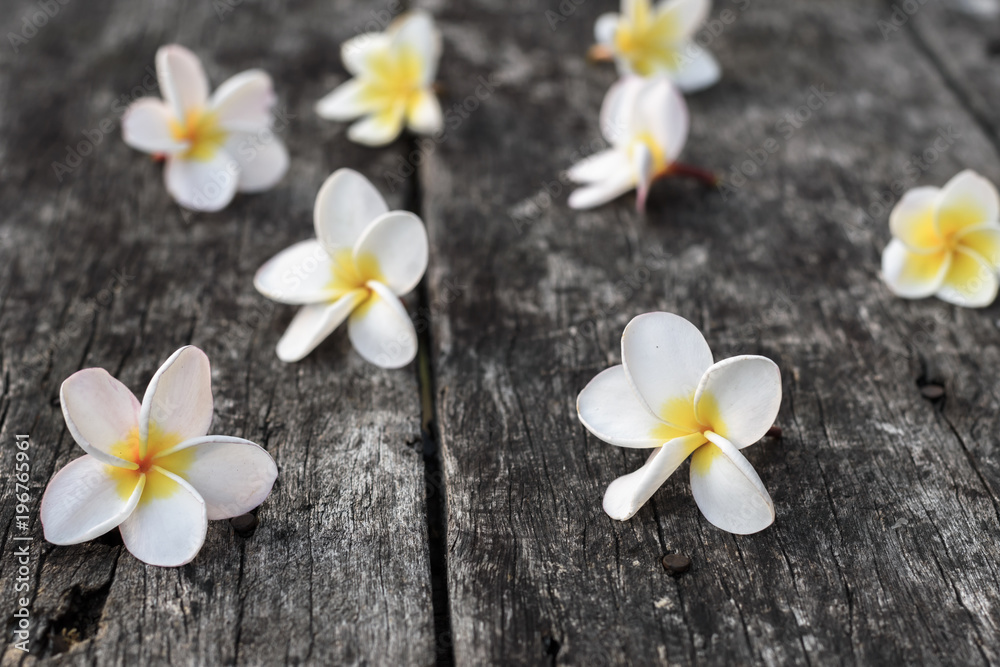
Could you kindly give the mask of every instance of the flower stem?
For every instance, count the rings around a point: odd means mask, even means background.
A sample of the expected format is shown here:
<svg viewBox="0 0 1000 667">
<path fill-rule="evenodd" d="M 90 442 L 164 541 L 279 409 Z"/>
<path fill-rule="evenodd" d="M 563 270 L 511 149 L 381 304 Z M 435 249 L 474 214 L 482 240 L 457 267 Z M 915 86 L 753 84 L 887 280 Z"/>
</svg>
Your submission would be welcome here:
<svg viewBox="0 0 1000 667">
<path fill-rule="evenodd" d="M 607 47 L 601 44 L 596 44 L 591 46 L 587 53 L 587 58 L 592 62 L 604 62 L 614 60 L 614 53 Z"/>
<path fill-rule="evenodd" d="M 711 171 L 695 166 L 674 162 L 667 170 L 664 175 L 669 176 L 680 176 L 693 178 L 703 182 L 703 183 L 712 187 L 717 187 L 720 182 L 719 177 Z"/>
</svg>

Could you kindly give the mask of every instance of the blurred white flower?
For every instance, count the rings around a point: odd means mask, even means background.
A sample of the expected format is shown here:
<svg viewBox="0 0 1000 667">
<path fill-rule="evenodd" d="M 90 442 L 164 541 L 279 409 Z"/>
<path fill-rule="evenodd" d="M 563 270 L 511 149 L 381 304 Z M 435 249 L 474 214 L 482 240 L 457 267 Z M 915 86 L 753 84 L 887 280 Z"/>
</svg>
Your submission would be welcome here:
<svg viewBox="0 0 1000 667">
<path fill-rule="evenodd" d="M 967 307 L 986 307 L 995 300 L 1000 286 L 1000 198 L 994 185 L 974 171 L 966 170 L 953 177 L 943 188 L 919 187 L 908 191 L 895 206 L 890 216 L 890 227 L 893 237 L 882 253 L 882 275 L 891 290 L 898 296 L 914 299 L 935 296 L 950 303 Z"/>
<path fill-rule="evenodd" d="M 179 204 L 191 210 L 218 211 L 227 206 L 237 192 L 257 192 L 269 189 L 279 181 L 287 170 L 289 159 L 285 146 L 271 131 L 271 111 L 275 98 L 270 77 L 261 70 L 248 70 L 228 79 L 210 97 L 208 81 L 198 58 L 183 46 L 170 45 L 159 48 L 156 58 L 159 86 L 164 100 L 145 96 L 131 104 L 123 117 L 122 128 L 125 143 L 139 150 L 166 158 L 164 175 L 167 189 Z"/>
<path fill-rule="evenodd" d="M 400 16 L 390 24 L 384 33 L 365 33 L 346 41 L 341 48 L 341 56 L 345 67 L 354 77 L 341 85 L 317 103 L 316 110 L 321 117 L 331 120 L 346 121 L 365 116 L 348 129 L 348 138 L 361 144 L 376 146 L 388 144 L 400 134 L 404 125 L 417 134 L 434 134 L 443 128 L 443 113 L 433 87 L 441 51 L 441 38 L 431 16 L 423 11 L 412 11 Z"/>
<path fill-rule="evenodd" d="M 214 413 L 209 360 L 200 349 L 188 346 L 176 351 L 153 376 L 141 404 L 127 387 L 100 368 L 83 369 L 64 381 L 59 394 L 68 431 L 87 454 L 69 463 L 50 480 L 42 500 L 40 514 L 46 540 L 65 546 L 88 541 L 118 527 L 126 547 L 137 559 L 155 566 L 180 566 L 194 559 L 204 542 L 208 521 L 242 515 L 262 503 L 269 494 L 278 473 L 274 460 L 264 449 L 249 441 L 234 437 L 206 435 Z"/>
<path fill-rule="evenodd" d="M 611 147 L 586 158 L 569 169 L 567 175 L 572 180 L 586 185 L 570 194 L 568 203 L 572 208 L 587 209 L 606 203 L 633 189 L 637 189 L 637 209 L 643 210 L 650 185 L 657 178 L 669 175 L 690 175 L 715 184 L 715 177 L 709 172 L 677 163 L 676 159 L 683 149 L 688 135 L 689 119 L 687 107 L 682 96 L 667 77 L 658 77 L 650 79 L 630 75 L 622 78 L 611 87 L 604 98 L 600 114 L 600 123 L 602 134 Z"/>
<path fill-rule="evenodd" d="M 643 467 L 610 483 L 602 505 L 609 516 L 622 521 L 632 517 L 687 457 L 691 456 L 690 477 L 693 496 L 704 516 L 714 525 L 731 533 L 748 534 L 762 530 L 774 522 L 774 506 L 760 479 L 740 450 L 760 440 L 773 424 L 781 403 L 781 384 L 779 368 L 766 357 L 745 355 L 714 363 L 708 344 L 695 326 L 675 314 L 658 312 L 636 316 L 627 326 L 622 337 L 622 364 L 601 372 L 580 393 L 577 404 L 579 417 L 584 426 L 600 440 L 622 447 L 654 449 Z"/>
<path fill-rule="evenodd" d="M 277 346 L 277 357 L 286 362 L 295 362 L 305 357 L 344 321 L 348 319 L 348 335 L 356 351 L 369 362 L 385 368 L 398 368 L 412 361 L 417 351 L 417 336 L 413 325 L 399 297 L 411 291 L 422 278 L 428 262 L 428 240 L 423 223 L 416 215 L 405 211 L 389 211 L 386 202 L 366 178 L 353 170 L 340 169 L 329 177 L 319 191 L 314 208 L 315 239 L 300 242 L 279 253 L 258 270 L 253 283 L 260 293 L 278 302 L 303 306 L 294 318 Z"/>
<path fill-rule="evenodd" d="M 637 74 L 642 76 L 665 75 L 670 77 L 682 91 L 691 92 L 711 86 L 720 79 L 720 67 L 712 55 L 694 41 L 695 33 L 707 18 L 711 8 L 711 0 L 662 0 L 653 7 L 650 0 L 621 0 L 621 14 L 608 13 L 599 17 L 595 25 L 595 36 L 598 43 L 591 55 L 598 59 L 614 59 L 620 74 Z"/>
</svg>

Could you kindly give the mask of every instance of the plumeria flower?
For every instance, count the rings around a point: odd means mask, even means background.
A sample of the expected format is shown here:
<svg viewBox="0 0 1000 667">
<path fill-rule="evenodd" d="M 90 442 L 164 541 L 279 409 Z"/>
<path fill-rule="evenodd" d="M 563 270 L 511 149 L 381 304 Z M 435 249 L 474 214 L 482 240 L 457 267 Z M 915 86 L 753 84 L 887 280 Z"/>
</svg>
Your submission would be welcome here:
<svg viewBox="0 0 1000 667">
<path fill-rule="evenodd" d="M 261 504 L 270 492 L 277 475 L 276 463 L 264 449 L 249 441 L 234 437 L 206 435 L 214 413 L 209 360 L 201 350 L 187 345 L 173 354 L 153 376 L 141 404 L 127 387 L 100 368 L 85 369 L 70 376 L 61 386 L 60 399 L 68 430 L 86 454 L 68 464 L 51 479 L 42 499 L 40 514 L 46 540 L 59 545 L 71 545 L 90 540 L 118 527 L 126 548 L 139 560 L 157 566 L 180 566 L 193 560 L 205 540 L 208 519 L 223 519 L 241 515 Z"/>
<path fill-rule="evenodd" d="M 178 45 L 160 47 L 156 56 L 157 75 L 164 100 L 148 97 L 141 98 L 128 107 L 122 123 L 124 141 L 135 149 L 166 158 L 164 176 L 167 189 L 179 204 L 191 210 L 218 211 L 227 206 L 237 192 L 261 192 L 274 186 L 287 170 L 289 159 L 285 146 L 271 130 L 271 109 L 275 100 L 271 78 L 262 70 L 248 70 L 228 79 L 210 97 L 208 82 L 200 61 L 192 52 Z"/>
<path fill-rule="evenodd" d="M 598 43 L 590 53 L 597 60 L 615 59 L 620 74 L 637 74 L 642 76 L 667 75 L 685 92 L 691 92 L 711 86 L 720 79 L 720 67 L 712 55 L 694 41 L 695 33 L 705 21 L 711 9 L 711 0 L 661 0 L 654 8 L 650 0 L 621 0 L 621 14 L 607 13 L 599 17 L 595 26 L 595 36 Z"/>
<path fill-rule="evenodd" d="M 344 42 L 341 48 L 341 57 L 345 67 L 354 76 L 317 103 L 316 110 L 321 117 L 331 120 L 346 121 L 365 116 L 348 129 L 348 138 L 361 144 L 376 146 L 388 144 L 398 136 L 405 125 L 414 133 L 434 134 L 443 128 L 443 112 L 433 89 L 441 50 L 441 37 L 430 15 L 423 11 L 413 11 L 400 16 L 390 24 L 384 33 L 364 33 Z"/>
<path fill-rule="evenodd" d="M 994 185 L 974 171 L 966 170 L 953 177 L 943 188 L 919 187 L 908 191 L 896 205 L 890 215 L 890 229 L 894 238 L 884 249 L 882 257 L 882 275 L 891 290 L 900 297 L 915 299 L 934 295 L 947 302 L 966 307 L 985 307 L 995 301 L 1000 285 L 1000 198 Z"/>
<path fill-rule="evenodd" d="M 691 456 L 690 477 L 693 496 L 702 513 L 714 525 L 731 533 L 748 534 L 760 531 L 774 522 L 774 506 L 760 479 L 740 450 L 760 440 L 772 425 L 781 403 L 781 384 L 779 368 L 766 357 L 745 355 L 714 363 L 708 344 L 695 326 L 675 314 L 656 312 L 635 317 L 624 330 L 622 341 L 622 364 L 601 372 L 580 393 L 577 404 L 580 420 L 590 432 L 603 441 L 622 447 L 654 449 L 643 467 L 610 483 L 602 505 L 609 516 L 622 521 L 632 517 L 687 457 Z"/>
<path fill-rule="evenodd" d="M 425 228 L 419 217 L 407 211 L 389 211 L 385 200 L 365 177 L 351 169 L 340 169 L 328 178 L 318 193 L 314 210 L 315 239 L 300 242 L 279 253 L 258 270 L 254 283 L 260 293 L 278 302 L 302 306 L 277 345 L 277 357 L 286 362 L 295 362 L 305 357 L 344 321 L 348 319 L 348 336 L 356 351 L 367 361 L 385 368 L 397 368 L 406 365 L 417 355 L 417 339 L 415 329 L 399 297 L 408 293 L 420 282 L 428 263 L 428 241 Z"/>
<path fill-rule="evenodd" d="M 606 203 L 633 189 L 637 189 L 637 208 L 643 211 L 650 186 L 656 178 L 671 175 L 689 175 L 715 185 L 717 181 L 712 173 L 675 162 L 686 142 L 689 126 L 689 115 L 683 97 L 666 76 L 649 79 L 627 75 L 614 84 L 605 96 L 600 113 L 600 123 L 602 134 L 611 147 L 586 158 L 569 169 L 567 175 L 572 180 L 586 185 L 571 194 L 567 203 L 574 209 L 587 209 Z"/>
</svg>

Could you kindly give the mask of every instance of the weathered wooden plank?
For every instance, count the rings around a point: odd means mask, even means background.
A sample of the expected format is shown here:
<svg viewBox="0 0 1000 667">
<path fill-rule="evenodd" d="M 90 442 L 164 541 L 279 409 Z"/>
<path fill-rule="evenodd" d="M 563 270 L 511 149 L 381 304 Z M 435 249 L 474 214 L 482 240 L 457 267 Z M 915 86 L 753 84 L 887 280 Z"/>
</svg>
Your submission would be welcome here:
<svg viewBox="0 0 1000 667">
<path fill-rule="evenodd" d="M 448 569 L 455 657 L 458 664 L 985 664 L 997 662 L 1000 471 L 997 467 L 997 322 L 998 307 L 969 312 L 933 301 L 907 302 L 891 297 L 877 278 L 893 184 L 941 183 L 961 168 L 972 167 L 997 181 L 1000 165 L 994 149 L 921 51 L 909 40 L 883 40 L 876 22 L 885 7 L 857 0 L 834 5 L 778 0 L 717 3 L 736 17 L 710 41 L 726 72 L 719 86 L 690 98 L 693 126 L 685 160 L 731 174 L 771 139 L 777 146 L 737 190 L 717 194 L 680 180 L 655 186 L 646 218 L 635 215 L 632 196 L 592 212 L 569 212 L 557 174 L 597 145 L 597 109 L 614 73 L 584 62 L 595 17 L 617 3 L 475 2 L 435 3 L 448 41 L 440 75 L 454 100 L 475 94 L 478 75 L 497 71 L 504 82 L 435 149 L 423 170 L 424 204 L 435 258 L 429 275 L 437 412 L 447 486 Z M 731 536 L 707 525 L 690 496 L 684 467 L 631 522 L 615 523 L 600 508 L 609 481 L 640 466 L 645 455 L 604 445 L 586 434 L 575 418 L 575 395 L 598 371 L 618 361 L 620 332 L 633 315 L 658 308 L 680 313 L 702 327 L 718 358 L 754 352 L 776 359 L 783 371 L 782 441 L 765 440 L 746 452 L 776 501 L 777 523 L 756 536 Z M 691 555 L 693 570 L 676 580 L 665 574 L 659 560 L 669 550 Z M 949 140 L 914 172 L 912 160 L 943 134 Z M 919 392 L 923 383 L 942 382 L 947 397 L 934 403 Z M 546 10 L 568 18 L 551 29 Z"/>
<path fill-rule="evenodd" d="M 30 434 L 31 472 L 30 656 L 5 645 L 3 664 L 430 664 L 434 651 L 418 382 L 415 370 L 381 371 L 356 356 L 342 330 L 299 365 L 283 365 L 273 349 L 295 309 L 273 306 L 253 290 L 252 274 L 272 254 L 312 234 L 312 205 L 320 184 L 336 167 L 351 166 L 378 180 L 402 153 L 402 144 L 378 151 L 353 146 L 344 137 L 345 126 L 322 121 L 311 111 L 315 101 L 345 77 L 337 44 L 364 28 L 374 15 L 354 2 L 302 3 L 66 3 L 19 51 L 0 49 L 0 84 L 4 99 L 0 199 L 3 203 L 0 309 L 3 388 L 0 404 L 0 525 L 4 526 L 0 584 L 8 639 L 16 578 L 13 469 L 15 433 Z M 36 508 L 52 472 L 80 454 L 64 427 L 57 395 L 61 381 L 80 367 L 103 366 L 140 393 L 160 362 L 186 342 L 203 347 L 212 361 L 216 412 L 212 431 L 259 441 L 276 458 L 280 472 L 274 492 L 258 512 L 260 525 L 251 537 L 238 536 L 228 522 L 211 522 L 205 547 L 193 563 L 180 569 L 149 568 L 128 555 L 116 533 L 86 545 L 56 548 L 44 542 Z M 290 172 L 279 186 L 266 194 L 239 197 L 221 214 L 184 216 L 162 186 L 161 167 L 123 144 L 118 130 L 123 98 L 158 92 L 149 73 L 157 46 L 180 42 L 199 53 L 215 86 L 239 71 L 260 65 L 276 79 L 280 134 L 293 155 Z M 58 180 L 51 165 L 86 140 L 96 144 L 82 162 Z M 38 9 L 37 2 L 7 4 L 5 26 Z M 410 194 L 403 188 L 390 195 L 390 204 L 402 207 Z"/>
<path fill-rule="evenodd" d="M 997 60 L 1000 55 L 1000 3 L 995 0 L 955 0 L 951 2 L 930 2 L 926 0 L 910 0 L 910 2 L 893 2 L 884 9 L 879 20 L 879 27 L 885 39 L 909 39 L 925 52 L 962 102 L 979 123 L 995 145 L 1000 146 L 1000 126 L 995 111 L 1000 103 L 1000 80 L 996 73 Z"/>
</svg>

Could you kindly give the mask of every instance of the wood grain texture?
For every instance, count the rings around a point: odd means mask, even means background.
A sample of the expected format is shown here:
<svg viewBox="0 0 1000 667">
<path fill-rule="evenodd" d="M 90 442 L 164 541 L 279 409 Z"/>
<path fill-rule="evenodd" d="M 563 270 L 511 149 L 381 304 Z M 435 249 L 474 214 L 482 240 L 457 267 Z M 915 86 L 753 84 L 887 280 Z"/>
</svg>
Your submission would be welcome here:
<svg viewBox="0 0 1000 667">
<path fill-rule="evenodd" d="M 730 177 L 721 193 L 681 179 L 656 184 L 645 217 L 635 214 L 633 196 L 590 212 L 571 212 L 560 172 L 601 145 L 596 114 L 614 72 L 584 60 L 596 16 L 617 6 L 612 0 L 420 0 L 439 19 L 446 41 L 440 74 L 447 129 L 439 139 L 402 140 L 380 151 L 350 145 L 342 125 L 319 120 L 311 106 L 345 77 L 336 45 L 361 30 L 380 27 L 393 3 L 317 2 L 93 3 L 68 2 L 16 51 L 0 47 L 0 204 L 0 444 L 1 608 L 10 638 L 15 568 L 14 434 L 30 434 L 34 508 L 51 474 L 79 454 L 59 413 L 58 384 L 78 368 L 103 366 L 139 394 L 159 364 L 183 343 L 200 345 L 213 361 L 214 431 L 258 441 L 277 458 L 280 478 L 249 538 L 215 521 L 195 562 L 173 571 L 143 566 L 112 535 L 74 548 L 47 545 L 36 519 L 29 528 L 32 653 L 4 648 L 2 664 L 490 664 L 640 665 L 655 664 L 982 665 L 1000 663 L 1000 394 L 993 370 L 1000 361 L 1000 305 L 976 311 L 892 298 L 877 276 L 889 209 L 906 187 L 941 183 L 966 166 L 1000 182 L 993 100 L 1000 85 L 983 58 L 995 24 L 926 2 L 898 35 L 879 27 L 897 3 L 717 0 L 713 32 L 701 33 L 725 69 L 721 84 L 690 97 L 693 131 L 683 159 Z M 607 483 L 641 465 L 644 455 L 597 442 L 576 421 L 575 395 L 597 372 L 619 361 L 619 335 L 631 316 L 658 308 L 678 312 L 701 327 L 718 358 L 751 352 L 774 358 L 783 372 L 782 440 L 768 439 L 745 451 L 774 498 L 778 521 L 759 535 L 731 536 L 709 526 L 694 505 L 684 467 L 627 523 L 611 521 L 600 508 Z M 416 208 L 426 219 L 433 244 L 426 287 L 408 302 L 424 336 L 421 381 L 415 369 L 382 372 L 361 361 L 341 330 L 299 365 L 281 365 L 272 350 L 294 311 L 261 298 L 250 284 L 256 267 L 285 246 L 310 236 L 312 202 L 324 177 L 343 165 L 365 172 L 395 207 Z M 144 85 L 158 45 L 184 43 L 201 55 L 213 84 L 249 67 L 263 66 L 276 80 L 281 133 L 293 156 L 289 175 L 266 195 L 241 195 L 222 214 L 183 215 L 162 186 L 161 166 L 124 145 L 117 128 L 124 102 L 156 91 Z M 5 3 L 5 27 L 17 33 L 39 4 Z M 659 563 L 668 551 L 690 555 L 693 568 L 675 580 Z M 85 140 L 93 151 L 59 179 L 52 166 Z M 920 395 L 927 383 L 945 387 L 942 400 Z"/>
<path fill-rule="evenodd" d="M 770 140 L 777 146 L 739 187 L 716 193 L 684 180 L 656 184 L 645 218 L 635 215 L 633 195 L 588 213 L 568 211 L 558 173 L 598 146 L 597 110 L 614 72 L 584 61 L 595 18 L 615 3 L 475 1 L 426 4 L 436 9 L 449 41 L 440 76 L 453 99 L 474 95 L 479 75 L 494 72 L 504 83 L 438 145 L 422 174 L 424 213 L 433 239 L 428 301 L 438 304 L 432 327 L 438 422 L 446 481 L 450 602 L 456 664 L 769 664 L 993 664 L 1000 659 L 998 410 L 996 375 L 999 306 L 964 311 L 933 300 L 909 302 L 892 297 L 877 277 L 895 185 L 940 184 L 966 166 L 998 180 L 1000 163 L 992 144 L 925 52 L 910 39 L 883 39 L 876 22 L 890 5 L 853 0 L 831 4 L 778 0 L 715 3 L 736 15 L 709 44 L 725 70 L 721 84 L 690 97 L 693 130 L 683 160 L 732 176 Z M 614 448 L 587 435 L 575 416 L 575 395 L 597 372 L 619 361 L 619 335 L 634 314 L 659 309 L 680 313 L 701 327 L 718 359 L 745 352 L 770 356 L 781 366 L 785 398 L 779 418 L 783 440 L 766 439 L 746 452 L 774 499 L 778 521 L 757 536 L 731 536 L 708 525 L 691 498 L 686 468 L 681 469 L 630 522 L 614 522 L 603 513 L 600 500 L 609 481 L 640 466 L 646 454 Z M 676 580 L 665 573 L 659 559 L 672 550 L 692 556 L 693 568 Z M 932 403 L 919 390 L 929 382 L 944 384 L 946 397 Z M 916 171 L 911 159 L 948 137 Z M 458 298 L 445 299 L 443 285 L 462 285 Z"/>
<path fill-rule="evenodd" d="M 299 365 L 282 365 L 273 350 L 295 309 L 268 303 L 252 286 L 253 273 L 265 260 L 292 243 L 312 236 L 312 206 L 320 184 L 334 169 L 348 165 L 375 178 L 402 154 L 403 143 L 377 152 L 347 143 L 344 125 L 320 120 L 313 111 L 314 102 L 346 77 L 336 45 L 365 28 L 370 10 L 352 1 L 231 3 L 232 12 L 217 13 L 217 2 L 67 3 L 17 54 L 0 48 L 0 89 L 4 94 L 0 199 L 3 203 L 0 315 L 3 392 L 0 401 L 0 521 L 4 539 L 0 578 L 7 637 L 12 628 L 14 565 L 14 435 L 30 433 L 32 462 L 31 654 L 4 647 L 3 664 L 429 664 L 435 661 L 418 384 L 416 370 L 381 371 L 355 354 L 342 329 Z M 248 438 L 263 445 L 279 463 L 279 482 L 258 513 L 260 524 L 251 538 L 238 536 L 227 521 L 210 523 L 206 545 L 193 563 L 175 570 L 144 566 L 124 550 L 116 532 L 83 546 L 57 547 L 45 543 L 35 510 L 52 473 L 81 453 L 66 431 L 57 398 L 60 382 L 79 368 L 103 366 L 141 396 L 153 372 L 177 347 L 190 343 L 203 348 L 212 360 L 215 410 L 212 432 Z M 219 214 L 184 215 L 162 186 L 161 166 L 121 142 L 121 98 L 158 93 L 148 73 L 160 44 L 185 44 L 201 57 L 213 84 L 258 65 L 276 80 L 280 135 L 290 148 L 292 168 L 278 187 L 261 195 L 240 195 Z M 51 165 L 88 136 L 101 137 L 79 166 L 58 180 Z M 6 4 L 5 26 L 38 8 L 34 3 Z M 405 187 L 387 195 L 393 207 L 402 207 L 410 196 Z M 93 136 L 104 120 L 114 129 Z"/>
</svg>

